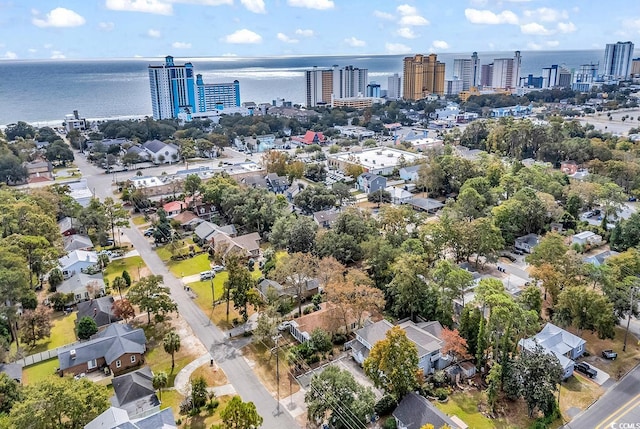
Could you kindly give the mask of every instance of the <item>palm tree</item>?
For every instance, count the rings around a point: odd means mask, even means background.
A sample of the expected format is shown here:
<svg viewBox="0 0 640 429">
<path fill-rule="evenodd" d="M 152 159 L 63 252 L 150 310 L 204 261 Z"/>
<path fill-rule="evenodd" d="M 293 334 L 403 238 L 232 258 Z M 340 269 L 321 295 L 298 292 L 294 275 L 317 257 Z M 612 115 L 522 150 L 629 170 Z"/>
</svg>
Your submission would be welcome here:
<svg viewBox="0 0 640 429">
<path fill-rule="evenodd" d="M 127 283 L 125 279 L 121 276 L 117 276 L 113 281 L 113 287 L 118 290 L 119 295 L 122 300 L 122 294 L 121 290 L 127 287 Z"/>
<path fill-rule="evenodd" d="M 167 374 L 163 371 L 162 371 L 155 373 L 153 376 L 152 382 L 154 389 L 158 389 L 160 398 L 161 400 L 161 396 L 162 388 L 166 387 L 168 383 L 168 378 Z"/>
<path fill-rule="evenodd" d="M 163 341 L 163 345 L 165 352 L 171 354 L 172 362 L 171 373 L 173 371 L 175 364 L 174 357 L 175 353 L 179 351 L 180 347 L 180 338 L 178 334 L 174 331 L 169 331 L 164 337 Z"/>
</svg>

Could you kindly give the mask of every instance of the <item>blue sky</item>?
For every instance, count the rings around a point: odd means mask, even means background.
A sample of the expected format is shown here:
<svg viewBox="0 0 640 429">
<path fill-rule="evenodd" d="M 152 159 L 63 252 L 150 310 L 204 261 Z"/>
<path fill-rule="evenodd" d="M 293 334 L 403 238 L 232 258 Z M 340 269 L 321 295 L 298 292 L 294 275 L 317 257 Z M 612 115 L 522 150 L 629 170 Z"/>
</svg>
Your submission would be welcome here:
<svg viewBox="0 0 640 429">
<path fill-rule="evenodd" d="M 606 43 L 630 40 L 640 45 L 640 7 L 635 0 L 609 0 L 595 4 L 581 0 L 338 0 L 0 0 L 0 59 L 123 58 L 174 55 L 180 57 L 216 56 L 247 56 L 392 54 L 488 51 L 603 49 Z"/>
</svg>

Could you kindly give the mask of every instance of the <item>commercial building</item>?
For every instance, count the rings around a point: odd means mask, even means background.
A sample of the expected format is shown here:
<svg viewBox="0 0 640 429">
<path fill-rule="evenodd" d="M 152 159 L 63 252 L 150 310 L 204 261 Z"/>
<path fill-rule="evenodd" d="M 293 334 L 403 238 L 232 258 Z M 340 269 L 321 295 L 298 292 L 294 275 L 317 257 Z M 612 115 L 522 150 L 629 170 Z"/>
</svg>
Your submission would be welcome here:
<svg viewBox="0 0 640 429">
<path fill-rule="evenodd" d="M 471 58 L 460 58 L 454 59 L 453 68 L 453 77 L 462 80 L 463 89 L 461 90 L 467 91 L 472 87 L 477 87 L 480 83 L 481 64 L 480 63 L 477 52 L 474 51 Z"/>
<path fill-rule="evenodd" d="M 487 64 L 481 66 L 481 73 L 480 82 L 482 87 L 512 89 L 517 87 L 520 81 L 521 59 L 520 51 L 515 51 L 514 58 L 502 58 L 494 59 L 493 63 Z"/>
<path fill-rule="evenodd" d="M 397 100 L 402 97 L 401 84 L 401 79 L 397 73 L 393 75 L 388 77 L 387 94 L 387 98 L 390 100 Z"/>
<path fill-rule="evenodd" d="M 380 98 L 381 94 L 381 85 L 375 82 L 372 82 L 366 86 L 366 95 L 367 97 L 371 97 Z"/>
<path fill-rule="evenodd" d="M 166 56 L 164 65 L 149 65 L 148 69 L 153 116 L 155 120 L 177 118 L 190 122 L 193 116 L 200 116 L 209 112 L 216 112 L 224 109 L 240 107 L 240 89 L 238 80 L 230 83 L 204 84 L 201 74 L 195 75 L 192 63 L 188 62 L 183 65 L 176 65 L 172 56 Z"/>
<path fill-rule="evenodd" d="M 445 64 L 441 62 L 437 61 L 437 54 L 426 55 L 418 54 L 413 57 L 405 57 L 403 63 L 404 83 L 403 94 L 403 98 L 409 100 L 417 100 L 424 99 L 428 94 L 444 95 L 445 91 Z"/>
<path fill-rule="evenodd" d="M 632 60 L 631 76 L 637 77 L 640 76 L 640 58 L 636 58 Z"/>
<path fill-rule="evenodd" d="M 445 83 L 445 94 L 448 95 L 457 95 L 461 92 L 463 91 L 464 85 L 464 84 L 463 80 L 459 79 L 455 79 L 451 80 L 446 80 Z"/>
<path fill-rule="evenodd" d="M 551 65 L 553 66 L 542 68 L 542 89 L 548 89 L 556 87 L 564 87 L 562 88 L 570 87 L 573 79 L 572 72 L 566 68 L 561 66 L 555 65 Z"/>
<path fill-rule="evenodd" d="M 605 78 L 616 79 L 625 79 L 629 77 L 631 70 L 632 58 L 634 50 L 634 44 L 629 41 L 625 42 L 618 42 L 614 44 L 606 44 L 603 66 L 603 74 Z"/>
<path fill-rule="evenodd" d="M 370 107 L 375 103 L 382 103 L 385 101 L 383 99 L 375 97 L 365 97 L 359 96 L 357 97 L 333 98 L 332 97 L 331 104 L 332 107 L 348 107 L 358 109 L 362 109 Z"/>
<path fill-rule="evenodd" d="M 338 65 L 334 65 L 331 69 L 319 69 L 315 67 L 311 70 L 305 71 L 306 83 L 306 103 L 308 107 L 331 104 L 332 98 L 338 99 L 341 98 L 351 98 L 365 95 L 367 91 L 368 79 L 368 69 L 362 69 L 354 67 L 350 65 L 341 69 Z"/>
<path fill-rule="evenodd" d="M 390 175 L 396 168 L 400 168 L 408 164 L 414 164 L 425 158 L 422 155 L 393 148 L 374 148 L 357 152 L 342 152 L 335 154 L 328 154 L 327 159 L 329 167 L 345 171 L 346 167 L 350 165 L 359 165 L 367 172 L 383 176 Z"/>
</svg>

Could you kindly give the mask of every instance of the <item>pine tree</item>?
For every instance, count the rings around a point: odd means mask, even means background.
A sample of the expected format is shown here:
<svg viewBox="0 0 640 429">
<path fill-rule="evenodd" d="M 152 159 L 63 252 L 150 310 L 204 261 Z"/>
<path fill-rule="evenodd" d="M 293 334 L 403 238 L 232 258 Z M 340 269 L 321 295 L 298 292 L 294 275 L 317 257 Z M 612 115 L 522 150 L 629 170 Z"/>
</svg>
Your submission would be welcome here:
<svg viewBox="0 0 640 429">
<path fill-rule="evenodd" d="M 478 370 L 483 371 L 485 366 L 486 360 L 486 354 L 487 342 L 485 324 L 485 319 L 481 315 L 480 323 L 478 331 L 478 335 L 476 343 L 476 362 Z"/>
</svg>

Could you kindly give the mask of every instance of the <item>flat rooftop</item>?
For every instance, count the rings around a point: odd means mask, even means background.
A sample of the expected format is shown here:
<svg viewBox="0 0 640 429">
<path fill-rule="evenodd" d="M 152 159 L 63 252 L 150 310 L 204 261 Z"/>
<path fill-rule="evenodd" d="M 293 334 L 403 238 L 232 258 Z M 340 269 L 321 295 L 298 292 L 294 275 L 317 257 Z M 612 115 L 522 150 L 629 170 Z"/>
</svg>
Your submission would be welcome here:
<svg viewBox="0 0 640 429">
<path fill-rule="evenodd" d="M 422 155 L 393 148 L 385 148 L 379 147 L 359 152 L 345 152 L 329 155 L 328 158 L 344 162 L 359 164 L 367 170 L 398 166 L 402 157 L 405 163 L 413 163 L 424 158 Z"/>
</svg>

